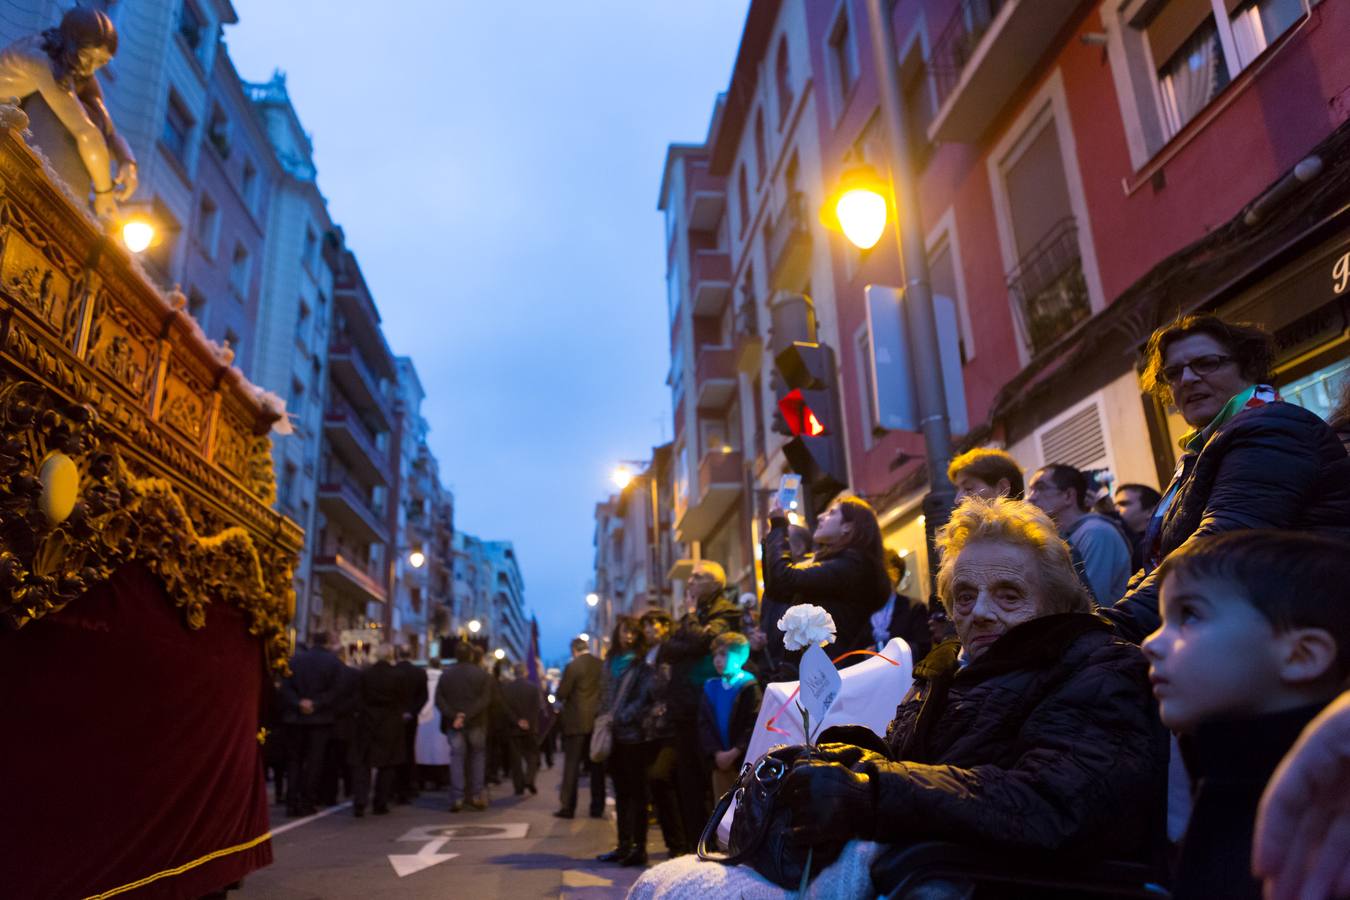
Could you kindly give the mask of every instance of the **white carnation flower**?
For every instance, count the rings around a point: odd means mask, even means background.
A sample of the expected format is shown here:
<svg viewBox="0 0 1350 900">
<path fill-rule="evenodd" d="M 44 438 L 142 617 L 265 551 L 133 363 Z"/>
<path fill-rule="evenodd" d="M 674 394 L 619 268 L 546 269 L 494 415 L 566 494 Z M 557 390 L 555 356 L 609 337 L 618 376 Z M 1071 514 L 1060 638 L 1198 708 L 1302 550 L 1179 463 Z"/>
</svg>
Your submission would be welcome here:
<svg viewBox="0 0 1350 900">
<path fill-rule="evenodd" d="M 836 625 L 831 615 L 823 607 L 807 604 L 798 604 L 789 608 L 777 623 L 779 629 L 784 632 L 784 646 L 789 650 L 799 650 L 814 645 L 827 645 L 834 642 L 836 635 Z"/>
</svg>

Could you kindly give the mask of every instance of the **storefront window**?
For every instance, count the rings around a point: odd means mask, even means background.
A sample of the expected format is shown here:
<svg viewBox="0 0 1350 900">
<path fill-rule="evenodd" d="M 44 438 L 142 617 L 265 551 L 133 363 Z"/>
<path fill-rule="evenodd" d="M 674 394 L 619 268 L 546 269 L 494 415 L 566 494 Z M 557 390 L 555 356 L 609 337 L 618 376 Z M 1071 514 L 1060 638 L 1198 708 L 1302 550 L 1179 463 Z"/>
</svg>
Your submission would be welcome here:
<svg viewBox="0 0 1350 900">
<path fill-rule="evenodd" d="M 1306 376 L 1280 387 L 1280 393 L 1285 400 L 1301 406 L 1324 418 L 1328 417 L 1337 404 L 1340 395 L 1350 377 L 1350 358 L 1345 358 Z"/>
</svg>

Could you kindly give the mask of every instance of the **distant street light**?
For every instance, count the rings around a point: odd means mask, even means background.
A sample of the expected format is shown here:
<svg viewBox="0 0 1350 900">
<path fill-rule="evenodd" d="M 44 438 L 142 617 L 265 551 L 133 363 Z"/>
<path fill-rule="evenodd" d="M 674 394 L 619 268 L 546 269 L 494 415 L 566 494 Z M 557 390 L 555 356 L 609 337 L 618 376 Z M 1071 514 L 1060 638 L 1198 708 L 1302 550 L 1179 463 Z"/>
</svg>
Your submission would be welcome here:
<svg viewBox="0 0 1350 900">
<path fill-rule="evenodd" d="M 581 640 L 589 644 L 591 637 L 588 633 L 582 632 L 578 636 Z"/>
<path fill-rule="evenodd" d="M 494 655 L 495 659 L 499 660 L 503 660 L 507 654 L 503 649 L 499 648 L 494 651 Z"/>
<path fill-rule="evenodd" d="M 419 569 L 425 564 L 426 560 L 425 554 L 419 550 L 414 550 L 409 555 L 407 559 L 410 566 L 415 569 Z"/>
<path fill-rule="evenodd" d="M 588 593 L 585 599 L 588 606 L 593 608 L 597 606 L 599 602 L 599 596 L 595 593 Z"/>
<path fill-rule="evenodd" d="M 479 620 L 475 619 L 468 622 L 467 626 L 469 631 L 474 634 L 476 634 L 481 630 L 482 626 L 481 622 Z"/>
<path fill-rule="evenodd" d="M 547 696 L 548 703 L 552 704 L 556 703 L 556 695 L 551 693 Z"/>
<path fill-rule="evenodd" d="M 619 465 L 611 472 L 611 478 L 616 487 L 623 491 L 636 477 L 636 473 L 631 467 L 624 465 Z"/>
</svg>

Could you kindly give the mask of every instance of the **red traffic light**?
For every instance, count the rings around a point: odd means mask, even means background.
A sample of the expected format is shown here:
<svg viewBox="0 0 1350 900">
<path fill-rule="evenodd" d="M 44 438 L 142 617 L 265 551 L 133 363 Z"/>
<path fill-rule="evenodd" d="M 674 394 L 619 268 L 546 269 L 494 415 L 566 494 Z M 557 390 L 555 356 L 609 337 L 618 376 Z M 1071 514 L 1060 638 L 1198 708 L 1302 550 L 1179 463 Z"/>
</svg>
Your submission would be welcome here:
<svg viewBox="0 0 1350 900">
<path fill-rule="evenodd" d="M 807 403 L 800 389 L 793 389 L 778 401 L 778 407 L 789 429 L 794 436 L 817 437 L 826 434 L 826 428 Z"/>
</svg>

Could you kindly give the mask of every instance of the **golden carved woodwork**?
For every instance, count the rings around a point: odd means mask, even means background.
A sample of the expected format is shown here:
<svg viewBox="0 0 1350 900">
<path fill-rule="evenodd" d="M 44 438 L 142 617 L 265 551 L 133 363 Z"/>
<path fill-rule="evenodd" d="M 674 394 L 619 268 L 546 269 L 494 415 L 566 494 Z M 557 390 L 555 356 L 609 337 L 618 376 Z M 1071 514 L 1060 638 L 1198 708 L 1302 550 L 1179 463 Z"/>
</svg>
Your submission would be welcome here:
<svg viewBox="0 0 1350 900">
<path fill-rule="evenodd" d="M 258 393 L 146 278 L 123 249 L 105 234 L 53 183 L 36 155 L 11 131 L 0 128 L 0 622 L 15 629 L 60 609 L 127 562 L 140 561 L 162 578 L 189 628 L 202 628 L 212 603 L 228 603 L 246 612 L 251 633 L 262 637 L 270 664 L 284 671 L 294 600 L 292 569 L 304 537 L 298 526 L 274 510 L 275 486 L 269 429 L 280 413 L 262 402 Z"/>
</svg>

